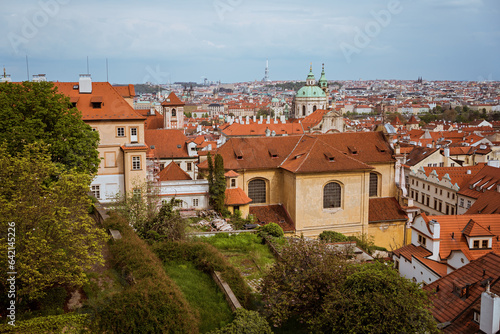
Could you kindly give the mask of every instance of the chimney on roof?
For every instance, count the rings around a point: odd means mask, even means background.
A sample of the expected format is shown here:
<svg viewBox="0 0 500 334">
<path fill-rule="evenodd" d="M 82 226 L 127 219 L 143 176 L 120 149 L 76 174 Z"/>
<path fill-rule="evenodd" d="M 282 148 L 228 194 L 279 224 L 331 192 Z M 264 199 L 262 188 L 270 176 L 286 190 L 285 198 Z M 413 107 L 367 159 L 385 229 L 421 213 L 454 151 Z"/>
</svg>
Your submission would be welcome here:
<svg viewBox="0 0 500 334">
<path fill-rule="evenodd" d="M 88 94 L 92 93 L 92 84 L 91 75 L 89 74 L 80 74 L 79 83 L 79 93 L 82 94 Z"/>
<path fill-rule="evenodd" d="M 467 170 L 466 174 L 467 173 L 469 176 L 471 174 L 471 170 Z"/>
<path fill-rule="evenodd" d="M 249 116 L 246 116 L 246 120 L 245 123 L 248 124 L 249 124 Z"/>
<path fill-rule="evenodd" d="M 267 115 L 267 119 L 266 124 L 270 124 L 270 115 Z"/>
<path fill-rule="evenodd" d="M 500 329 L 500 297 L 494 293 L 490 292 L 490 287 L 489 282 L 486 287 L 486 291 L 482 292 L 481 296 L 480 319 L 480 330 L 487 334 L 492 334 L 497 333 Z"/>
<path fill-rule="evenodd" d="M 259 122 L 257 123 L 262 124 L 263 122 L 263 117 L 264 116 L 260 115 Z"/>
<path fill-rule="evenodd" d="M 280 120 L 282 123 L 283 124 L 287 123 L 286 122 L 285 116 L 283 115 L 280 116 Z"/>
<path fill-rule="evenodd" d="M 253 119 L 254 124 L 256 121 L 256 116 L 254 114 Z"/>
<path fill-rule="evenodd" d="M 239 117 L 239 123 L 242 124 L 243 124 L 243 118 L 241 114 Z"/>
<path fill-rule="evenodd" d="M 35 74 L 37 75 L 33 75 L 32 81 L 35 82 L 45 82 L 47 81 L 46 76 L 45 74 Z"/>
<path fill-rule="evenodd" d="M 449 157 L 450 155 L 450 151 L 449 147 L 445 147 L 444 150 L 444 155 L 445 157 Z"/>
</svg>

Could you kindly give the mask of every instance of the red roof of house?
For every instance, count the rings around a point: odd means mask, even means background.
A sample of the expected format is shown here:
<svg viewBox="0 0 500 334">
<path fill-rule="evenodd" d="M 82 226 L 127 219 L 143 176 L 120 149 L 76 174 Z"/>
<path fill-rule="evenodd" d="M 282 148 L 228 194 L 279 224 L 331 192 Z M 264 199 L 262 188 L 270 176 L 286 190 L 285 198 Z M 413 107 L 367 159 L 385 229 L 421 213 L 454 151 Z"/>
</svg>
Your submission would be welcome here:
<svg viewBox="0 0 500 334">
<path fill-rule="evenodd" d="M 134 85 L 130 84 L 128 85 L 113 85 L 113 86 L 122 97 L 127 98 L 131 98 L 136 96 L 135 92 L 135 88 Z"/>
<path fill-rule="evenodd" d="M 145 130 L 149 130 L 162 129 L 164 126 L 164 116 L 161 114 L 157 112 L 152 115 L 148 114 L 151 112 L 148 110 L 137 110 L 137 112 L 146 117 L 145 126 Z"/>
<path fill-rule="evenodd" d="M 163 101 L 161 105 L 164 106 L 183 106 L 186 104 L 180 100 L 176 95 L 174 92 L 171 92 L 167 98 Z"/>
<path fill-rule="evenodd" d="M 407 221 L 408 217 L 402 209 L 397 200 L 393 197 L 389 197 L 385 198 L 369 198 L 369 217 L 368 219 L 369 223 L 381 222 L 396 221 Z"/>
<path fill-rule="evenodd" d="M 266 136 L 266 130 L 267 128 L 270 132 L 274 131 L 277 136 L 288 135 L 300 135 L 304 132 L 301 125 L 297 123 L 293 123 L 287 122 L 284 124 L 279 121 L 276 125 L 273 120 L 268 125 L 265 120 L 261 125 L 257 122 L 250 121 L 249 124 L 241 123 L 234 122 L 233 124 L 226 124 L 220 127 L 221 132 L 227 137 L 250 136 Z"/>
<path fill-rule="evenodd" d="M 476 199 L 480 197 L 485 191 L 490 190 L 494 190 L 500 183 L 500 168 L 485 165 L 481 170 L 476 173 L 476 175 L 467 182 L 462 185 L 460 190 L 458 194 L 472 198 Z"/>
<path fill-rule="evenodd" d="M 150 149 L 147 154 L 159 158 L 185 158 L 189 156 L 186 145 L 187 137 L 182 132 L 182 130 L 170 129 L 159 129 L 155 130 L 145 130 L 145 140 Z M 154 149 L 150 148 L 154 145 Z"/>
<path fill-rule="evenodd" d="M 322 120 L 324 115 L 329 112 L 327 111 L 329 110 L 319 109 L 318 109 L 303 119 L 302 118 L 301 122 L 305 129 L 312 128 L 319 124 Z"/>
<path fill-rule="evenodd" d="M 466 182 L 475 176 L 484 166 L 484 164 L 479 164 L 474 166 L 460 167 L 423 167 L 425 172 L 426 176 L 429 176 L 434 170 L 441 180 L 447 173 L 450 178 L 452 184 L 456 184 L 460 186 L 465 182 Z"/>
<path fill-rule="evenodd" d="M 160 172 L 158 175 L 160 181 L 167 181 L 188 180 L 192 180 L 191 176 L 181 169 L 175 162 L 172 162 L 162 170 Z"/>
<path fill-rule="evenodd" d="M 295 227 L 294 223 L 286 210 L 283 205 L 261 205 L 257 206 L 251 206 L 249 213 L 253 215 L 257 218 L 257 222 L 261 225 L 265 225 L 272 222 L 277 224 L 286 232 L 295 231 Z"/>
<path fill-rule="evenodd" d="M 57 87 L 58 92 L 71 98 L 70 99 L 82 113 L 82 120 L 87 121 L 120 120 L 144 120 L 145 118 L 133 109 L 125 100 L 119 92 L 108 82 L 92 82 L 92 93 L 79 93 L 79 82 L 54 82 L 55 87 Z M 100 108 L 94 108 L 93 103 L 100 103 Z"/>
<path fill-rule="evenodd" d="M 245 193 L 241 188 L 237 187 L 238 188 L 227 188 L 225 191 L 225 205 L 233 206 L 238 205 L 245 205 L 251 203 L 252 201 Z"/>
<path fill-rule="evenodd" d="M 218 149 L 217 153 L 223 155 L 225 168 L 234 170 L 247 169 L 267 169 L 282 168 L 295 173 L 302 173 L 359 169 L 373 169 L 368 164 L 375 163 L 394 162 L 393 151 L 383 136 L 381 132 L 355 132 L 351 133 L 338 133 L 315 135 L 272 137 L 238 138 L 232 138 Z M 205 161 L 199 165 L 199 169 L 207 169 L 209 164 Z"/>
<path fill-rule="evenodd" d="M 496 190 L 490 190 L 485 192 L 481 195 L 477 199 L 467 211 L 466 214 L 500 214 L 500 193 Z"/>
<path fill-rule="evenodd" d="M 439 323 L 452 322 L 449 326 L 443 329 L 445 333 L 477 333 L 479 330 L 479 325 L 473 321 L 473 309 L 479 310 L 481 294 L 486 288 L 486 280 L 491 279 L 491 290 L 493 293 L 500 294 L 500 284 L 498 284 L 500 275 L 500 256 L 498 253 L 490 252 L 428 285 L 422 288 L 430 293 L 430 298 L 433 304 L 432 313 Z M 454 291 L 460 291 L 465 288 L 468 293 L 464 296 Z"/>
<path fill-rule="evenodd" d="M 225 177 L 238 177 L 239 175 L 239 174 L 232 170 L 229 171 L 224 174 Z"/>
</svg>

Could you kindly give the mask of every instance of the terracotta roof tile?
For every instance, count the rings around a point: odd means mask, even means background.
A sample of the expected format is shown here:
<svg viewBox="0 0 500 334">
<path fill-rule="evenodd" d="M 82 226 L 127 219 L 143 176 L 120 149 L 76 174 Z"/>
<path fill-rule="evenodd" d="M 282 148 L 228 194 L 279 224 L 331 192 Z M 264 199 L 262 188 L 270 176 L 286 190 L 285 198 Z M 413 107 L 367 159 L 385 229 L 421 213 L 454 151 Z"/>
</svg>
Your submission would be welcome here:
<svg viewBox="0 0 500 334">
<path fill-rule="evenodd" d="M 478 199 L 485 191 L 495 189 L 500 183 L 500 168 L 489 166 L 484 166 L 481 170 L 476 173 L 476 175 L 467 182 L 462 185 L 460 190 L 458 194 L 469 197 Z"/>
<path fill-rule="evenodd" d="M 257 221 L 260 225 L 264 225 L 273 222 L 279 225 L 286 232 L 295 231 L 295 227 L 294 223 L 285 208 L 281 205 L 262 205 L 257 206 L 250 206 L 250 214 L 254 215 L 257 219 Z"/>
<path fill-rule="evenodd" d="M 239 174 L 232 170 L 229 171 L 224 174 L 225 177 L 235 177 L 239 176 Z"/>
<path fill-rule="evenodd" d="M 172 162 L 162 170 L 160 172 L 158 175 L 160 181 L 167 181 L 188 180 L 192 180 L 191 176 L 189 175 L 178 166 L 175 162 Z"/>
<path fill-rule="evenodd" d="M 394 221 L 406 221 L 408 218 L 397 201 L 394 197 L 389 197 L 385 198 L 369 198 L 369 223 L 381 222 Z"/>
<path fill-rule="evenodd" d="M 164 106 L 182 106 L 186 104 L 183 102 L 178 98 L 174 92 L 171 92 L 167 98 L 163 101 L 161 105 Z"/>
<path fill-rule="evenodd" d="M 76 102 L 76 107 L 82 112 L 82 120 L 87 121 L 118 120 L 142 120 L 146 118 L 141 115 L 132 108 L 111 84 L 107 82 L 92 82 L 92 93 L 79 93 L 79 82 L 53 82 L 57 88 L 58 92 L 69 97 L 71 101 Z M 100 108 L 94 108 L 91 101 L 95 103 L 100 102 Z"/>
<path fill-rule="evenodd" d="M 428 285 L 422 288 L 430 293 L 430 298 L 433 303 L 432 313 L 439 323 L 452 322 L 451 326 L 445 328 L 444 332 L 449 333 L 475 333 L 479 328 L 476 324 L 475 331 L 470 332 L 462 331 L 466 328 L 470 328 L 470 323 L 473 319 L 471 313 L 466 311 L 480 304 L 480 299 L 481 293 L 485 291 L 485 280 L 492 279 L 492 283 L 491 287 L 493 292 L 500 293 L 498 279 L 500 276 L 500 255 L 494 252 L 490 252 Z M 462 288 L 468 290 L 468 295 L 460 296 L 459 292 L 452 292 L 458 289 L 460 292 Z M 471 317 L 462 317 L 466 315 Z"/>
<path fill-rule="evenodd" d="M 494 236 L 494 234 L 478 223 L 477 223 L 472 219 L 471 219 L 463 230 L 462 233 L 467 236 L 471 237 L 486 236 Z"/>
<path fill-rule="evenodd" d="M 438 176 L 440 180 L 447 174 L 450 178 L 451 183 L 460 186 L 465 182 L 466 182 L 476 175 L 484 166 L 484 164 L 480 164 L 475 166 L 459 167 L 424 167 L 425 175 L 429 176 L 434 170 Z"/>
<path fill-rule="evenodd" d="M 230 206 L 239 205 L 245 205 L 251 203 L 252 201 L 245 193 L 241 188 L 237 187 L 238 188 L 227 188 L 225 192 L 225 205 L 232 205 Z"/>
<path fill-rule="evenodd" d="M 471 207 L 467 210 L 466 214 L 500 214 L 500 193 L 496 190 L 489 190 L 480 195 Z"/>
<path fill-rule="evenodd" d="M 167 129 L 159 129 L 155 130 L 145 130 L 145 140 L 150 149 L 148 154 L 158 158 L 185 158 L 189 157 L 186 145 L 187 137 L 183 134 L 181 130 Z M 150 148 L 154 145 L 154 149 Z"/>
</svg>

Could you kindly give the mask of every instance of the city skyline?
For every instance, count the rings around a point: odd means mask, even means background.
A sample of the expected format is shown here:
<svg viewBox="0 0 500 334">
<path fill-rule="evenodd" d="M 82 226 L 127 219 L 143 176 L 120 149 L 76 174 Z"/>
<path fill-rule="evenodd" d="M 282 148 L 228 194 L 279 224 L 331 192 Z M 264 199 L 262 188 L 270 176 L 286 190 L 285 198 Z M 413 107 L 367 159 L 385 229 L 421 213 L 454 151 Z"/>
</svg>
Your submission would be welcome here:
<svg viewBox="0 0 500 334">
<path fill-rule="evenodd" d="M 27 80 L 26 55 L 29 60 L 29 75 L 45 73 L 50 81 L 77 81 L 79 73 L 87 73 L 87 56 L 90 73 L 94 81 L 106 81 L 108 75 L 111 83 L 163 83 L 181 81 L 202 82 L 205 77 L 210 81 L 239 82 L 262 80 L 268 58 L 270 80 L 305 80 L 311 63 L 318 79 L 323 62 L 328 80 L 354 80 L 395 79 L 410 80 L 422 77 L 427 80 L 499 80 L 500 70 L 495 56 L 500 50 L 499 3 L 492 0 L 454 0 L 409 2 L 404 0 L 372 1 L 365 0 L 355 3 L 316 1 L 312 4 L 296 1 L 260 1 L 226 0 L 171 2 L 149 1 L 141 6 L 131 1 L 116 1 L 79 3 L 68 0 L 42 0 L 23 3 L 4 3 L 0 19 L 0 27 L 4 33 L 0 38 L 0 64 L 15 81 Z M 106 58 L 109 65 L 106 72 Z"/>
</svg>

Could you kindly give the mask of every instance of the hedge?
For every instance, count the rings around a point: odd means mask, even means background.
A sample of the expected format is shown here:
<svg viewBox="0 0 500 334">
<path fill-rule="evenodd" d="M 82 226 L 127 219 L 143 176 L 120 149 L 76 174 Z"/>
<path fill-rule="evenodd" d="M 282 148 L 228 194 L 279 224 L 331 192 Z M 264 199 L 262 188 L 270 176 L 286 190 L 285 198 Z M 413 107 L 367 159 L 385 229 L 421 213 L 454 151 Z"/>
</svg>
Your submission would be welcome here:
<svg viewBox="0 0 500 334">
<path fill-rule="evenodd" d="M 125 279 L 130 284 L 124 290 L 96 303 L 92 322 L 94 331 L 101 333 L 194 333 L 198 333 L 199 316 L 191 309 L 180 290 L 164 271 L 163 265 L 145 242 L 139 238 L 128 224 L 122 217 L 113 214 L 103 223 L 107 228 L 111 227 L 119 230 L 123 238 L 110 243 L 109 249 L 112 256 L 112 264 L 121 271 Z"/>
</svg>

